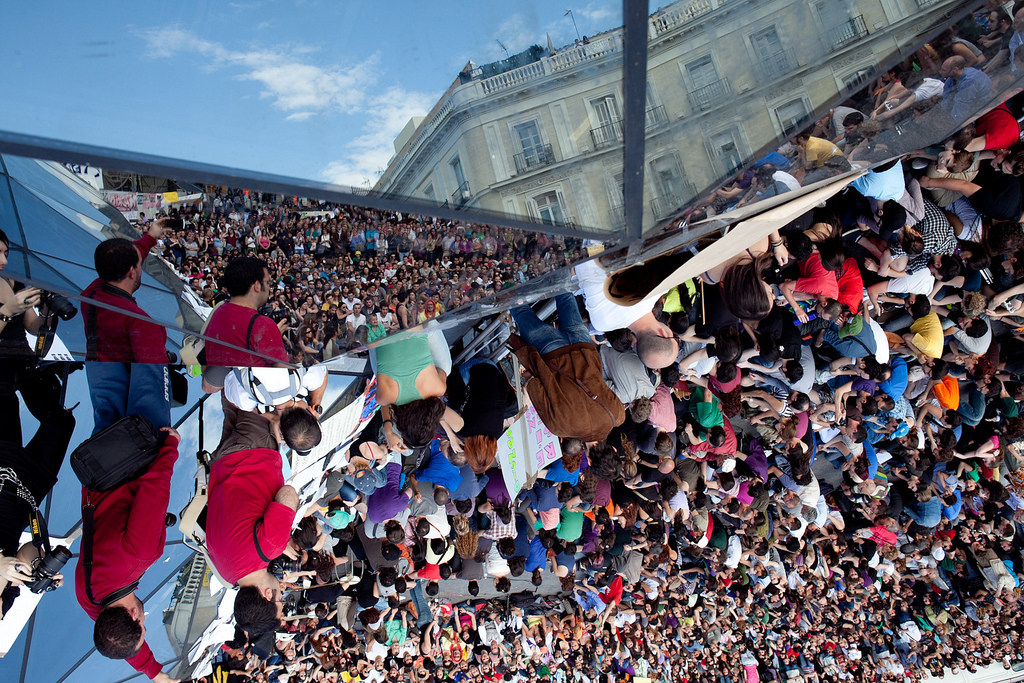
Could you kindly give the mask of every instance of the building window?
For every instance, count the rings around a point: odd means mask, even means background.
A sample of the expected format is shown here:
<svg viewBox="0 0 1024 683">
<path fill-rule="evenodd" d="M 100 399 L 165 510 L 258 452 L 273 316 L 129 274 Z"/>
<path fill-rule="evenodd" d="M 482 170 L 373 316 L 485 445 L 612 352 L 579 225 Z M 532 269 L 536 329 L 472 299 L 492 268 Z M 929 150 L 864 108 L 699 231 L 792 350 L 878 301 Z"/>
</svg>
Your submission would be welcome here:
<svg viewBox="0 0 1024 683">
<path fill-rule="evenodd" d="M 803 99 L 801 98 L 786 103 L 775 109 L 775 114 L 785 136 L 793 135 L 806 121 L 809 115 L 807 107 Z"/>
<path fill-rule="evenodd" d="M 786 50 L 775 26 L 773 26 L 752 35 L 751 40 L 755 55 L 755 64 L 758 78 L 766 81 L 773 80 L 786 76 L 795 69 L 796 64 L 791 50 Z"/>
<path fill-rule="evenodd" d="M 875 68 L 864 68 L 846 76 L 842 79 L 844 87 L 851 91 L 858 89 L 859 87 L 873 78 L 875 74 Z"/>
<path fill-rule="evenodd" d="M 513 130 L 517 138 L 522 151 L 514 156 L 517 173 L 521 173 L 553 163 L 554 159 L 551 145 L 543 142 L 537 121 L 535 120 L 514 125 Z"/>
<path fill-rule="evenodd" d="M 742 165 L 744 159 L 740 152 L 738 142 L 734 132 L 730 130 L 711 136 L 709 140 L 713 159 L 718 163 L 724 175 L 735 173 Z"/>
<path fill-rule="evenodd" d="M 469 185 L 465 177 L 460 157 L 457 155 L 451 159 L 449 163 L 457 185 L 455 192 L 452 195 L 452 200 L 455 206 L 461 206 L 469 200 L 471 196 Z"/>
<path fill-rule="evenodd" d="M 609 176 L 605 177 L 606 185 L 609 201 L 609 209 L 611 225 L 617 227 L 623 225 L 624 221 L 624 173 L 621 171 Z"/>
<path fill-rule="evenodd" d="M 595 149 L 600 149 L 614 145 L 621 139 L 621 121 L 618 104 L 614 95 L 608 95 L 590 101 L 590 106 L 594 113 L 596 126 L 591 129 L 592 141 Z"/>
<path fill-rule="evenodd" d="M 719 103 L 731 94 L 726 79 L 720 77 L 710 54 L 687 64 L 685 68 L 693 87 L 689 94 L 689 99 L 692 107 L 697 110 L 702 111 L 709 109 Z"/>
<path fill-rule="evenodd" d="M 557 191 L 550 191 L 534 197 L 534 202 L 536 205 L 539 219 L 542 223 L 550 225 L 560 225 L 566 223 L 564 210 L 559 195 Z"/>
<path fill-rule="evenodd" d="M 432 202 L 436 202 L 435 192 L 432 182 L 423 189 L 423 195 L 428 201 Z"/>
<path fill-rule="evenodd" d="M 675 155 L 669 154 L 657 158 L 650 162 L 650 168 L 657 195 L 652 202 L 652 210 L 656 217 L 660 218 L 678 209 L 693 196 L 693 191 Z"/>
<path fill-rule="evenodd" d="M 651 81 L 649 79 L 646 85 L 645 106 L 645 127 L 646 131 L 662 126 L 668 122 L 666 111 L 664 106 L 659 104 L 654 92 Z"/>
</svg>

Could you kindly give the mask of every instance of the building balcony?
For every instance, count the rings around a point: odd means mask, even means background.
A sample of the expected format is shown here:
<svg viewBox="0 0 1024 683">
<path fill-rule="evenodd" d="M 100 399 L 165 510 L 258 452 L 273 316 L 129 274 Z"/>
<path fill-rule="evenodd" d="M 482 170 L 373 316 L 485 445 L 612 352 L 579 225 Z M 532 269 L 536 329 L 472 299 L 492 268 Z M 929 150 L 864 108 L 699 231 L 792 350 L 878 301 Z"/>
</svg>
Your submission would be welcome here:
<svg viewBox="0 0 1024 683">
<path fill-rule="evenodd" d="M 609 214 L 610 227 L 622 227 L 625 223 L 625 219 L 624 206 L 618 206 L 612 205 L 609 210 Z"/>
<path fill-rule="evenodd" d="M 941 0 L 915 0 L 917 7 L 923 8 L 931 6 L 937 4 Z"/>
<path fill-rule="evenodd" d="M 525 173 L 554 163 L 555 159 L 551 144 L 543 144 L 527 149 L 520 153 L 514 155 L 514 161 L 517 175 Z"/>
<path fill-rule="evenodd" d="M 837 51 L 857 42 L 862 38 L 868 35 L 868 33 L 863 15 L 858 15 L 851 18 L 829 31 L 828 36 L 832 51 Z"/>
<path fill-rule="evenodd" d="M 649 21 L 649 37 L 654 38 L 668 32 L 710 12 L 721 5 L 726 3 L 722 0 L 694 0 L 688 3 L 678 3 L 651 17 Z"/>
<path fill-rule="evenodd" d="M 723 103 L 724 100 L 732 96 L 732 92 L 729 86 L 728 79 L 722 78 L 704 86 L 688 92 L 688 98 L 692 108 L 698 111 L 706 111 L 719 104 Z"/>
<path fill-rule="evenodd" d="M 656 219 L 660 220 L 672 214 L 680 209 L 689 201 L 696 196 L 696 192 L 692 184 L 687 181 L 685 187 L 690 196 L 683 196 L 679 194 L 668 195 L 654 198 L 651 202 L 651 209 Z"/>
<path fill-rule="evenodd" d="M 470 187 L 468 181 L 464 181 L 451 196 L 451 204 L 457 208 L 462 206 L 469 201 L 472 195 L 471 194 Z"/>
<path fill-rule="evenodd" d="M 590 131 L 594 149 L 598 150 L 614 146 L 620 143 L 622 136 L 621 121 L 612 121 L 601 126 L 594 128 Z"/>
<path fill-rule="evenodd" d="M 797 68 L 797 62 L 793 50 L 783 50 L 767 57 L 761 57 L 759 61 L 754 63 L 754 71 L 760 85 L 787 77 Z"/>
<path fill-rule="evenodd" d="M 646 108 L 645 116 L 645 132 L 649 132 L 668 123 L 668 117 L 664 106 L 659 105 Z"/>
</svg>

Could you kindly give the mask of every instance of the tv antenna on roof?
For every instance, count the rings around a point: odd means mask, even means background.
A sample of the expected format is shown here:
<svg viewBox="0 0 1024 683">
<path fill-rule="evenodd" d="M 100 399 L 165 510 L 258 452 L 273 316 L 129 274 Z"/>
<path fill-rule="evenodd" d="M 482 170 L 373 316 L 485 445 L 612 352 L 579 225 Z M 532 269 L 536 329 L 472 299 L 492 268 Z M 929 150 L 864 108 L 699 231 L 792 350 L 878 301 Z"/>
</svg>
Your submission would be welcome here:
<svg viewBox="0 0 1024 683">
<path fill-rule="evenodd" d="M 495 39 L 501 48 L 505 52 L 506 58 L 510 57 L 508 48 L 498 39 Z"/>
</svg>

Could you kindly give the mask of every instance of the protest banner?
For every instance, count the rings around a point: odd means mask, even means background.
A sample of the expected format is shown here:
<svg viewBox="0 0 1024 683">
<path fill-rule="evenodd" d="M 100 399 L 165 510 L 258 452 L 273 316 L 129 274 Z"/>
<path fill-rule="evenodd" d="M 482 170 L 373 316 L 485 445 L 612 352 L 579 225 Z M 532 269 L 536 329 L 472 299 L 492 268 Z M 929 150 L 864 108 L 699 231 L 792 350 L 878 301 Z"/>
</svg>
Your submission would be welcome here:
<svg viewBox="0 0 1024 683">
<path fill-rule="evenodd" d="M 136 220 L 138 217 L 138 193 L 132 192 L 103 190 L 104 199 L 122 214 L 127 220 Z"/>
<path fill-rule="evenodd" d="M 524 486 L 529 478 L 562 456 L 558 438 L 548 430 L 534 408 L 530 405 L 498 439 L 497 459 L 509 494 L 514 498 Z"/>
</svg>

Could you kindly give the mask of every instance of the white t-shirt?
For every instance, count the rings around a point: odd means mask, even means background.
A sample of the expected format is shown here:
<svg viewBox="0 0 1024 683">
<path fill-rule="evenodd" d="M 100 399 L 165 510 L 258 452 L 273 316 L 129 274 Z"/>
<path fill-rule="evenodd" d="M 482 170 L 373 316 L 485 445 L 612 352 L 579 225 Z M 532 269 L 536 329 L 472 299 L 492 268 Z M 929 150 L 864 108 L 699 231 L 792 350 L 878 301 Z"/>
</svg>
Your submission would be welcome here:
<svg viewBox="0 0 1024 683">
<path fill-rule="evenodd" d="M 233 405 L 241 410 L 251 412 L 256 411 L 259 407 L 257 400 L 242 384 L 239 375 L 243 370 L 235 370 L 227 374 L 223 390 L 225 398 Z M 327 376 L 327 366 L 313 366 L 296 370 L 302 375 L 301 387 L 309 392 L 322 386 Z M 284 373 L 289 372 L 288 368 L 262 368 L 260 372 L 274 371 Z"/>
<path fill-rule="evenodd" d="M 346 323 L 354 329 L 356 329 L 361 326 L 366 325 L 367 320 L 365 314 L 360 313 L 358 317 L 354 314 L 349 314 L 346 318 Z"/>
<path fill-rule="evenodd" d="M 891 279 L 887 291 L 893 294 L 918 294 L 930 296 L 935 284 L 935 278 L 928 267 L 907 275 Z"/>
<path fill-rule="evenodd" d="M 925 78 L 918 87 L 913 90 L 916 102 L 921 102 L 935 96 L 942 95 L 944 88 L 944 83 L 937 79 L 929 78 Z"/>
<path fill-rule="evenodd" d="M 604 287 L 607 273 L 594 259 L 575 266 L 577 279 L 584 296 L 587 310 L 590 316 L 591 324 L 595 330 L 602 333 L 627 327 L 648 313 L 653 309 L 653 303 L 641 303 L 630 306 L 621 306 L 612 302 L 605 294 Z"/>
</svg>

